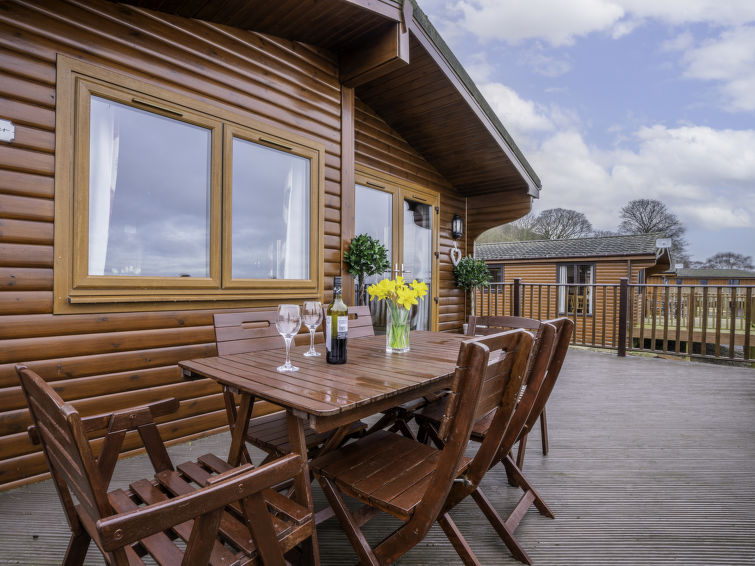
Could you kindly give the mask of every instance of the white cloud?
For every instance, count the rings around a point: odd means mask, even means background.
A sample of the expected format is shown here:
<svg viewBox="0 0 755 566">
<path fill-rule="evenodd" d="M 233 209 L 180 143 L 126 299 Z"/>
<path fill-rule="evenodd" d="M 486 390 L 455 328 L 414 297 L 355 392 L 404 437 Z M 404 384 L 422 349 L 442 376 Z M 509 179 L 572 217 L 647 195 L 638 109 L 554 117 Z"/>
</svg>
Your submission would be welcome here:
<svg viewBox="0 0 755 566">
<path fill-rule="evenodd" d="M 467 29 L 483 39 L 501 39 L 514 44 L 527 39 L 542 39 L 554 45 L 564 45 L 571 44 L 575 37 L 610 28 L 624 15 L 623 9 L 614 2 L 607 0 L 573 0 L 569 2 L 558 0 L 512 0 L 504 2 L 497 0 L 467 0 L 458 2 L 457 6 L 463 13 L 463 24 Z"/>
<path fill-rule="evenodd" d="M 500 83 L 481 83 L 479 87 L 483 95 L 506 127 L 516 139 L 525 137 L 538 132 L 551 131 L 555 128 L 555 124 L 547 114 L 545 109 L 537 105 L 532 101 L 521 98 L 518 94 L 508 87 Z"/>
<path fill-rule="evenodd" d="M 570 45 L 576 38 L 597 32 L 606 33 L 615 38 L 628 34 L 644 21 L 652 19 L 673 25 L 696 23 L 706 23 L 718 26 L 733 26 L 755 21 L 755 2 L 750 0 L 632 0 L 523 0 L 461 0 L 454 2 L 445 2 L 445 13 L 462 13 L 461 25 L 481 39 L 498 39 L 514 44 L 530 39 L 541 39 L 555 46 Z M 439 2 L 433 1 L 428 4 L 432 9 L 439 10 Z"/>
<path fill-rule="evenodd" d="M 723 31 L 718 38 L 708 41 L 697 47 L 687 50 L 682 59 L 686 69 L 683 76 L 695 79 L 720 81 L 721 90 L 725 98 L 727 109 L 734 111 L 755 111 L 755 26 L 744 26 Z"/>
<path fill-rule="evenodd" d="M 536 210 L 557 207 L 571 208 L 584 212 L 597 229 L 616 229 L 620 209 L 627 201 L 638 198 L 660 199 L 689 227 L 717 230 L 725 228 L 755 228 L 755 149 L 755 130 L 716 130 L 705 127 L 668 128 L 657 125 L 639 129 L 634 135 L 637 149 L 604 150 L 587 144 L 578 130 L 559 131 L 549 136 L 538 146 L 526 152 L 543 183 L 541 198 L 535 205 Z"/>
</svg>

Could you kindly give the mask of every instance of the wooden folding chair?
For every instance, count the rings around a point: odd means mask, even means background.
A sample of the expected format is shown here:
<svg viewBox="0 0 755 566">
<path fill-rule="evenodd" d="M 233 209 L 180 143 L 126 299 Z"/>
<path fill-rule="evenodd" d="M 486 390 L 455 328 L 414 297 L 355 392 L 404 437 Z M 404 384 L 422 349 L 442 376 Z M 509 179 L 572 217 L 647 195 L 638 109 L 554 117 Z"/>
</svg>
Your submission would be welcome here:
<svg viewBox="0 0 755 566">
<path fill-rule="evenodd" d="M 465 564 L 480 564 L 447 513 L 464 495 L 457 488 L 462 485 L 476 487 L 489 466 L 489 460 L 496 456 L 498 447 L 491 435 L 473 460 L 463 456 L 474 424 L 480 417 L 498 409 L 490 429 L 503 435 L 515 406 L 534 338 L 529 332 L 517 330 L 490 337 L 467 340 L 461 344 L 455 373 L 440 433 L 445 440 L 442 450 L 382 429 L 316 459 L 310 465 L 362 564 L 376 565 L 392 563 L 423 539 L 434 522 L 439 523 Z M 369 546 L 359 527 L 379 510 L 401 519 L 404 523 L 373 549 Z M 342 495 L 349 495 L 367 506 L 353 515 L 346 505 Z"/>
<path fill-rule="evenodd" d="M 537 331 L 542 321 L 525 317 L 511 316 L 496 316 L 486 315 L 480 316 L 470 315 L 468 321 L 466 334 L 469 336 L 477 336 L 493 334 L 510 329 L 520 328 Z M 544 406 L 540 414 L 541 444 L 543 454 L 547 455 L 549 448 L 547 425 L 547 417 Z M 524 453 L 522 450 L 522 458 Z"/>
<path fill-rule="evenodd" d="M 541 323 L 537 341 L 530 360 L 524 386 L 508 427 L 499 444 L 497 454 L 490 462 L 491 467 L 500 461 L 505 467 L 510 485 L 520 487 L 525 493 L 504 522 L 479 490 L 472 492 L 473 498 L 517 559 L 528 564 L 532 562 L 514 536 L 514 532 L 530 505 L 534 504 L 540 513 L 551 518 L 555 517 L 542 498 L 522 473 L 520 462 L 523 458 L 527 432 L 534 425 L 552 390 L 559 373 L 570 342 L 573 323 L 570 319 L 563 318 Z M 443 446 L 444 440 L 440 432 L 446 407 L 440 403 L 426 407 L 415 416 L 420 426 L 420 438 L 430 438 L 436 446 Z M 490 442 L 489 437 L 499 438 L 497 432 L 493 431 L 492 424 L 497 417 L 491 413 L 476 421 L 473 428 L 472 439 L 484 444 Z M 511 451 L 518 440 L 520 444 L 520 451 L 516 463 L 511 456 Z"/>
<path fill-rule="evenodd" d="M 277 311 L 243 311 L 245 312 L 219 313 L 214 315 L 214 321 L 218 355 L 247 354 L 263 350 L 282 347 L 282 339 L 275 326 Z M 264 462 L 278 458 L 290 452 L 289 437 L 285 411 L 280 410 L 250 419 L 246 436 L 246 441 L 267 453 Z M 368 307 L 349 307 L 349 338 L 374 334 Z M 311 457 L 315 455 L 320 447 L 331 439 L 334 432 L 318 433 L 306 425 L 304 429 L 307 447 Z M 229 423 L 235 423 L 237 418 L 235 392 L 229 386 L 224 386 L 223 391 Z M 359 421 L 352 424 L 345 434 L 347 438 L 362 433 L 366 428 L 366 424 Z M 308 343 L 309 338 L 308 334 L 300 334 L 295 337 L 296 344 Z M 249 457 L 245 450 L 245 455 L 250 462 Z"/>
<path fill-rule="evenodd" d="M 246 564 L 285 565 L 284 554 L 312 535 L 314 524 L 312 511 L 268 488 L 292 478 L 304 469 L 300 455 L 289 455 L 256 469 L 248 464 L 233 468 L 215 456 L 205 455 L 197 461 L 173 467 L 153 418 L 175 411 L 179 403 L 173 399 L 108 414 L 84 418 L 69 404 L 65 403 L 41 377 L 24 366 L 16 367 L 34 422 L 28 431 L 33 441 L 41 443 L 72 534 L 63 564 L 81 565 L 92 539 L 110 565 L 143 565 L 142 556 L 148 555 L 161 565 Z M 107 491 L 124 438 L 131 431 L 136 431 L 142 439 L 156 473 L 153 480 L 133 481 L 128 488 Z M 108 430 L 100 453 L 96 458 L 87 439 L 88 434 Z"/>
</svg>

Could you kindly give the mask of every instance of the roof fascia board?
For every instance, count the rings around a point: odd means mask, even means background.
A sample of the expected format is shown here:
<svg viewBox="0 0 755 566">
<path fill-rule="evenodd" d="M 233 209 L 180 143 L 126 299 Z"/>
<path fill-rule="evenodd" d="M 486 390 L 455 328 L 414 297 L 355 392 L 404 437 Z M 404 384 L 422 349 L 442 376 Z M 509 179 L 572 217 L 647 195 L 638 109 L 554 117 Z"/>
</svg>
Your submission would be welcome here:
<svg viewBox="0 0 755 566">
<path fill-rule="evenodd" d="M 424 14 L 413 0 L 404 0 L 414 2 L 413 18 L 411 24 L 411 31 L 451 81 L 470 107 L 516 168 L 528 186 L 528 194 L 539 199 L 540 180 L 500 121 L 479 92 L 471 79 Z M 427 32 L 429 27 L 433 33 Z M 418 21 L 418 15 L 422 20 Z"/>
<path fill-rule="evenodd" d="M 401 20 L 401 7 L 395 0 L 341 0 L 344 2 L 361 8 L 370 11 L 397 22 Z"/>
</svg>

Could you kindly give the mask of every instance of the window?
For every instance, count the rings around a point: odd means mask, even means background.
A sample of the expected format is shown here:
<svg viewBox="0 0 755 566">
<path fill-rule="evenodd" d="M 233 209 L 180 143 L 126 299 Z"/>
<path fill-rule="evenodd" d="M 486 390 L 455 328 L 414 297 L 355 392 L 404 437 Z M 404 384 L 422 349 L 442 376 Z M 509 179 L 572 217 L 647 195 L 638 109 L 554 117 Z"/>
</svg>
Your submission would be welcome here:
<svg viewBox="0 0 755 566">
<path fill-rule="evenodd" d="M 681 278 L 677 278 L 676 280 L 676 284 L 678 285 L 682 285 L 683 283 L 683 279 Z"/>
<path fill-rule="evenodd" d="M 504 264 L 488 264 L 487 266 L 492 276 L 491 283 L 504 283 Z"/>
<path fill-rule="evenodd" d="M 592 314 L 592 307 L 593 293 L 592 286 L 594 279 L 594 264 L 562 264 L 557 267 L 559 290 L 559 314 Z"/>
<path fill-rule="evenodd" d="M 702 285 L 708 285 L 708 280 L 706 279 L 700 279 L 699 284 Z"/>
<path fill-rule="evenodd" d="M 728 282 L 729 285 L 740 285 L 740 280 L 738 279 L 729 279 Z"/>
<path fill-rule="evenodd" d="M 320 295 L 322 287 L 322 207 L 323 147 L 299 136 L 264 128 L 232 113 L 62 56 L 59 60 L 59 100 L 70 108 L 58 128 L 58 160 L 72 163 L 70 175 L 56 174 L 56 219 L 55 312 L 79 312 L 72 306 L 110 303 L 158 303 L 174 309 L 176 301 L 201 301 L 295 298 Z"/>
</svg>

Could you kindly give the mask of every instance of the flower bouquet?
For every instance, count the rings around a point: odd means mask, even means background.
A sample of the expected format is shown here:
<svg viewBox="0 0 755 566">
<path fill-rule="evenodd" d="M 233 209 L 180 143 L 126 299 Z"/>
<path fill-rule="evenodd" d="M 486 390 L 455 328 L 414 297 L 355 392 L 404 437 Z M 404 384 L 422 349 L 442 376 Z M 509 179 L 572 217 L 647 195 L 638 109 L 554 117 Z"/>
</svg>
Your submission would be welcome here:
<svg viewBox="0 0 755 566">
<path fill-rule="evenodd" d="M 387 305 L 388 319 L 386 327 L 386 351 L 390 353 L 401 353 L 409 351 L 409 317 L 412 305 L 418 305 L 418 299 L 424 297 L 429 289 L 425 283 L 413 280 L 411 284 L 407 284 L 402 276 L 397 276 L 395 280 L 384 279 L 377 283 L 369 286 L 367 290 L 371 298 L 375 298 L 379 300 L 385 300 Z"/>
</svg>

